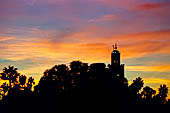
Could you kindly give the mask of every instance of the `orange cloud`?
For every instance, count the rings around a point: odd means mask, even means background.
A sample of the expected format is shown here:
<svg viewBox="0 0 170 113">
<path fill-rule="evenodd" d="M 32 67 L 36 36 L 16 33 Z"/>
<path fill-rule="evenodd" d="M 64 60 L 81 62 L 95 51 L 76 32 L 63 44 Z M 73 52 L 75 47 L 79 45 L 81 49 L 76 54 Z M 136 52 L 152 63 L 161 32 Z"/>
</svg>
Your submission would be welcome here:
<svg viewBox="0 0 170 113">
<path fill-rule="evenodd" d="M 7 36 L 9 37 L 4 36 L 6 37 L 0 37 L 0 42 L 9 40 L 16 39 L 16 37 Z"/>
<path fill-rule="evenodd" d="M 170 80 L 161 78 L 143 78 L 144 82 L 147 83 L 157 83 L 161 85 L 161 84 L 165 84 L 170 85 Z"/>
<path fill-rule="evenodd" d="M 170 71 L 170 65 L 162 65 L 158 66 L 126 66 L 126 69 L 129 71 L 154 71 L 161 72 Z"/>
<path fill-rule="evenodd" d="M 60 60 L 64 63 L 68 63 L 74 60 L 80 60 L 84 62 L 90 63 L 101 62 L 110 63 L 110 54 L 112 50 L 111 44 L 118 43 L 118 48 L 121 53 L 121 59 L 125 59 L 141 57 L 149 55 L 160 54 L 170 54 L 170 43 L 169 38 L 170 34 L 170 30 L 155 31 L 149 32 L 145 32 L 130 34 L 114 35 L 110 37 L 105 37 L 103 36 L 99 37 L 93 34 L 93 33 L 97 34 L 99 32 L 103 32 L 99 29 L 95 28 L 88 28 L 79 32 L 72 32 L 68 35 L 64 35 L 64 39 L 58 40 L 54 40 L 61 37 L 57 37 L 53 38 L 54 34 L 52 33 L 55 31 L 46 31 L 44 36 L 49 38 L 43 39 L 43 35 L 42 31 L 38 29 L 31 31 L 34 34 L 38 34 L 42 33 L 39 37 L 35 38 L 31 38 L 19 39 L 13 39 L 15 42 L 5 43 L 2 44 L 4 48 L 0 50 L 1 58 L 16 61 L 18 61 L 26 59 L 30 59 L 37 64 L 35 68 L 34 66 L 21 70 L 21 73 L 26 74 L 26 75 L 31 72 L 39 73 L 43 73 L 46 69 L 51 67 L 56 64 L 61 63 L 57 61 Z M 154 66 L 148 65 L 150 66 L 126 66 L 126 70 L 131 71 L 157 71 L 164 72 L 170 70 L 170 66 L 165 64 L 160 65 L 156 64 Z M 42 60 L 38 63 L 37 60 L 42 58 L 49 60 Z M 39 78 L 42 74 L 37 76 Z"/>
<path fill-rule="evenodd" d="M 140 57 L 149 54 L 168 54 L 170 53 L 169 38 L 170 34 L 170 30 L 158 31 L 150 32 L 146 32 L 131 34 L 126 34 L 117 36 L 107 37 L 91 37 L 90 33 L 94 31 L 86 30 L 88 31 L 80 32 L 76 32 L 64 37 L 64 40 L 69 40 L 69 42 L 65 42 L 61 40 L 60 42 L 51 41 L 45 40 L 40 41 L 42 40 L 37 39 L 33 41 L 18 42 L 10 44 L 6 44 L 2 45 L 7 48 L 5 50 L 1 50 L 1 53 L 5 53 L 7 54 L 2 54 L 2 58 L 5 58 L 13 60 L 19 60 L 28 58 L 39 57 L 56 58 L 54 59 L 60 58 L 64 56 L 71 60 L 73 58 L 83 59 L 87 61 L 91 59 L 99 59 L 99 58 L 104 59 L 101 61 L 109 61 L 110 55 L 110 53 L 112 50 L 111 44 L 118 43 L 119 47 L 119 51 L 120 50 L 122 54 L 122 58 L 126 59 L 127 58 L 131 58 Z M 94 32 L 99 32 L 99 30 L 98 30 Z M 70 57 L 66 57 L 68 56 L 72 56 L 72 58 Z M 47 36 L 50 37 L 50 34 Z"/>
<path fill-rule="evenodd" d="M 106 38 L 101 42 L 106 42 L 111 45 L 114 42 L 116 42 L 121 45 L 119 46 L 121 47 L 120 50 L 122 51 L 123 57 L 123 58 L 127 58 L 140 57 L 149 54 L 169 54 L 170 52 L 170 48 L 169 44 L 170 42 L 169 38 L 170 34 L 170 30 L 165 30 L 163 31 L 145 32 L 138 33 L 132 34 L 122 35 L 118 36 L 114 36 L 110 38 Z"/>
</svg>

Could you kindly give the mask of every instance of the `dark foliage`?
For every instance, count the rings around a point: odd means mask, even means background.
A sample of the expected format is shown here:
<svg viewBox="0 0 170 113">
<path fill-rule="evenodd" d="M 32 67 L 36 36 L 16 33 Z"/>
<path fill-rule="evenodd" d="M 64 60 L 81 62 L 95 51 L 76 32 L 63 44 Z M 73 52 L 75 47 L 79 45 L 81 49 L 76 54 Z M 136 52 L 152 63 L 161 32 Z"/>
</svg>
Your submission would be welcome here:
<svg viewBox="0 0 170 113">
<path fill-rule="evenodd" d="M 2 80 L 7 80 L 1 86 L 0 94 L 2 98 L 0 102 L 0 107 L 1 111 L 8 112 L 38 112 L 42 111 L 51 113 L 52 112 L 88 112 L 95 112 L 103 110 L 108 111 L 114 111 L 118 110 L 119 112 L 124 111 L 128 111 L 135 107 L 141 109 L 149 108 L 154 109 L 153 106 L 166 107 L 170 105 L 170 103 L 167 99 L 168 87 L 164 84 L 160 86 L 158 93 L 153 89 L 148 86 L 143 88 L 144 81 L 139 77 L 134 80 L 132 84 L 128 85 L 128 82 L 126 78 L 121 76 L 115 76 L 111 70 L 103 63 L 99 63 L 91 64 L 89 67 L 87 63 L 83 63 L 80 61 L 72 61 L 69 67 L 63 64 L 61 65 L 56 65 L 50 69 L 46 70 L 36 86 L 35 85 L 34 78 L 30 77 L 27 80 L 27 76 L 19 74 L 16 67 L 10 66 L 7 68 L 5 67 L 0 75 Z"/>
</svg>

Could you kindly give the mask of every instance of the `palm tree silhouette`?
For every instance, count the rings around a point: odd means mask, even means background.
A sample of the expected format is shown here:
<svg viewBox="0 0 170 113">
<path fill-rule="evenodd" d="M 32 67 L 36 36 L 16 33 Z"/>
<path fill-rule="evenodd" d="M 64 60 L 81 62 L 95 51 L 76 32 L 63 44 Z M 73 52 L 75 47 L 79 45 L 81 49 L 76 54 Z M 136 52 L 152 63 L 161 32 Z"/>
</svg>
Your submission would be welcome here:
<svg viewBox="0 0 170 113">
<path fill-rule="evenodd" d="M 162 103 L 163 103 L 167 100 L 166 99 L 168 92 L 168 87 L 164 84 L 159 86 L 161 87 L 157 90 L 159 90 L 159 94 L 158 94 Z"/>
<path fill-rule="evenodd" d="M 14 83 L 17 82 L 17 79 L 20 74 L 17 72 L 17 68 L 14 68 L 14 66 L 8 66 L 8 68 L 4 67 L 3 72 L 1 74 L 1 79 L 5 80 L 9 80 L 9 88 L 13 87 L 12 86 L 12 83 L 16 84 Z"/>
<path fill-rule="evenodd" d="M 145 87 L 144 87 L 142 92 L 141 93 L 141 94 L 144 100 L 145 99 L 146 101 L 150 101 L 156 93 L 157 92 L 148 86 L 147 86 Z"/>
<path fill-rule="evenodd" d="M 24 75 L 20 75 L 22 76 L 19 76 L 19 81 L 21 86 L 23 87 L 24 86 L 26 82 L 26 78 L 28 78 Z"/>
<path fill-rule="evenodd" d="M 136 78 L 134 81 L 133 79 L 133 83 L 129 86 L 129 88 L 132 94 L 136 95 L 140 93 L 139 92 L 143 86 L 144 84 L 144 83 L 141 77 Z"/>
<path fill-rule="evenodd" d="M 27 86 L 30 91 L 32 87 L 35 83 L 34 80 L 34 78 L 33 77 L 29 77 L 28 80 Z"/>
</svg>

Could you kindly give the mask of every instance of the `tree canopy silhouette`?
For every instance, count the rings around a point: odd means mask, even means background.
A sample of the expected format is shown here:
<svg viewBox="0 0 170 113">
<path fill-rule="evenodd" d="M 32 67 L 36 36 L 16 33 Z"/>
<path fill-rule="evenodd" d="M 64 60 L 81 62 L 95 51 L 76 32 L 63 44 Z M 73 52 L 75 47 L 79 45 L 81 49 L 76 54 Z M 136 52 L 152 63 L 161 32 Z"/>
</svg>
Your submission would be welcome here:
<svg viewBox="0 0 170 113">
<path fill-rule="evenodd" d="M 3 106 L 1 109 L 3 109 L 11 107 L 15 108 L 20 105 L 24 110 L 28 106 L 33 105 L 34 110 L 36 107 L 39 112 L 42 108 L 36 105 L 44 106 L 43 110 L 52 111 L 54 110 L 62 112 L 72 112 L 80 108 L 84 109 L 85 107 L 87 110 L 94 109 L 92 110 L 106 109 L 115 110 L 121 107 L 129 105 L 130 106 L 136 105 L 140 106 L 145 105 L 165 105 L 163 104 L 170 105 L 170 102 L 167 100 L 168 88 L 164 83 L 162 86 L 161 84 L 157 94 L 155 90 L 148 86 L 142 87 L 144 86 L 144 82 L 141 77 L 136 78 L 132 83 L 128 85 L 128 80 L 124 77 L 115 75 L 111 69 L 107 67 L 104 63 L 94 63 L 90 65 L 86 63 L 82 63 L 81 61 L 72 61 L 69 66 L 63 64 L 54 66 L 50 69 L 45 70 L 42 76 L 39 81 L 36 85 L 33 77 L 26 77 L 25 75 L 21 75 L 18 71 L 14 66 L 5 67 L 0 75 L 0 79 L 5 80 L 0 87 L 1 94 L 0 92 L 2 98 L 0 102 L 0 107 Z M 8 109 L 10 111 L 14 109 Z M 31 113 L 31 107 L 30 110 Z"/>
<path fill-rule="evenodd" d="M 3 72 L 1 74 L 1 79 L 5 80 L 9 80 L 9 88 L 11 88 L 13 83 L 14 84 L 15 84 L 19 75 L 18 71 L 17 73 L 17 68 L 14 68 L 14 66 L 9 66 L 8 68 L 4 67 Z"/>
</svg>

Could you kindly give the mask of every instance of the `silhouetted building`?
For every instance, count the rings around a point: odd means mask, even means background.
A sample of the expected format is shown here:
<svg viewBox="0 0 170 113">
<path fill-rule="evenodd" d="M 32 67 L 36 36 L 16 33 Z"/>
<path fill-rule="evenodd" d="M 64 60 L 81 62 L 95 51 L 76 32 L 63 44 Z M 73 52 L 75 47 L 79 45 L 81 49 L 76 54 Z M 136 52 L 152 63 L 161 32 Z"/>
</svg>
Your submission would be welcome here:
<svg viewBox="0 0 170 113">
<path fill-rule="evenodd" d="M 111 65 L 109 67 L 113 75 L 113 76 L 117 76 L 124 77 L 124 64 L 120 64 L 120 52 L 118 50 L 117 44 L 116 44 L 114 45 L 113 46 L 113 50 L 111 54 Z"/>
</svg>

